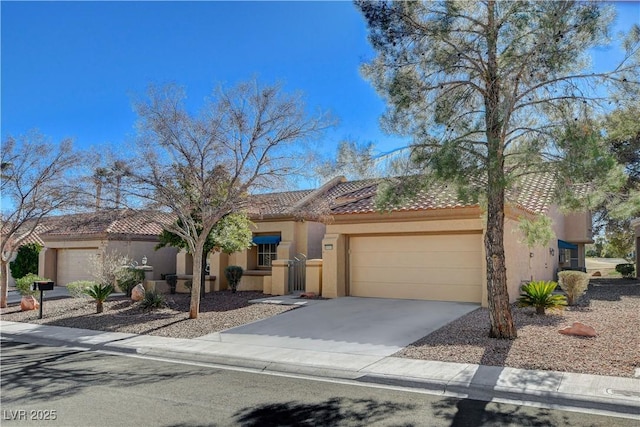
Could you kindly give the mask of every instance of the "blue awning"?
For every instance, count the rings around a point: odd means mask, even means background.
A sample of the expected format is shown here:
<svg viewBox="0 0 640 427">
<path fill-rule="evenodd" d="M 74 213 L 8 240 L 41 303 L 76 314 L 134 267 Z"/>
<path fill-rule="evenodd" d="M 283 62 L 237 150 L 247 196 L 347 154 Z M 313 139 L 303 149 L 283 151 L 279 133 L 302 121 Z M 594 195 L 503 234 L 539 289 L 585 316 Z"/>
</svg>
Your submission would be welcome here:
<svg viewBox="0 0 640 427">
<path fill-rule="evenodd" d="M 558 240 L 558 248 L 561 249 L 578 249 L 578 246 L 575 244 L 570 243 L 562 240 Z"/>
<path fill-rule="evenodd" d="M 254 244 L 277 244 L 281 241 L 281 237 L 276 235 L 263 235 L 259 236 L 254 236 L 252 240 Z"/>
</svg>

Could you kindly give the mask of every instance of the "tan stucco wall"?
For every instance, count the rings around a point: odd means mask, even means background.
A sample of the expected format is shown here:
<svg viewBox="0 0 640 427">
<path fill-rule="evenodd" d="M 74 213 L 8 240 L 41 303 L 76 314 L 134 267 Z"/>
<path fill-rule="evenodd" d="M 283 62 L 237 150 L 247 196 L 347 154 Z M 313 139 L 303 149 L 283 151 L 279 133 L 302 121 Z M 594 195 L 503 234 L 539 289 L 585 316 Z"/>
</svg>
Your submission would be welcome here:
<svg viewBox="0 0 640 427">
<path fill-rule="evenodd" d="M 162 248 L 157 251 L 154 248 L 158 242 L 152 241 L 118 240 L 92 239 L 90 240 L 45 240 L 45 246 L 41 252 L 39 258 L 39 275 L 50 278 L 57 277 L 59 273 L 57 265 L 58 251 L 68 249 L 96 249 L 97 252 L 117 252 L 127 256 L 140 264 L 143 256 L 147 257 L 147 265 L 152 266 L 153 270 L 151 275 L 153 280 L 160 280 L 162 274 L 176 273 L 176 258 L 177 250 L 174 248 Z"/>
<path fill-rule="evenodd" d="M 579 212 L 575 213 L 570 213 L 566 215 L 564 223 L 564 231 L 562 240 L 570 241 L 576 243 L 593 243 L 592 226 L 592 216 L 590 212 Z"/>
<path fill-rule="evenodd" d="M 554 280 L 555 272 L 557 268 L 557 239 L 552 239 L 546 246 L 530 248 L 524 242 L 524 237 L 518 228 L 518 222 L 510 218 L 506 218 L 504 239 L 505 255 L 507 271 L 507 281 L 510 300 L 512 302 L 516 300 L 520 292 L 520 287 L 523 282 L 527 282 L 533 280 Z M 553 249 L 553 256 L 551 253 L 549 249 Z"/>
</svg>

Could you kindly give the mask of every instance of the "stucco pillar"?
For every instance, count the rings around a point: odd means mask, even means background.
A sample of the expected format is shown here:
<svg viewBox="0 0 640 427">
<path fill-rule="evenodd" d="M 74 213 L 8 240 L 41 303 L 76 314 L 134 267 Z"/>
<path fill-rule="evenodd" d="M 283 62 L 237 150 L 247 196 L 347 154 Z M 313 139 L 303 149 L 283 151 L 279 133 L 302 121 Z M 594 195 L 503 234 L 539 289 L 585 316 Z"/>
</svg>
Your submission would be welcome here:
<svg viewBox="0 0 640 427">
<path fill-rule="evenodd" d="M 347 291 L 346 286 L 346 237 L 341 234 L 326 234 L 322 242 L 322 257 L 323 261 L 322 270 L 322 296 L 328 298 L 334 298 L 346 295 Z"/>
<path fill-rule="evenodd" d="M 176 256 L 176 274 L 181 275 L 193 275 L 193 257 L 184 250 L 181 250 Z"/>
<path fill-rule="evenodd" d="M 276 295 L 285 295 L 289 293 L 289 288 L 288 284 L 289 280 L 289 259 L 278 259 L 273 261 L 272 260 L 271 290 L 271 294 Z"/>
<path fill-rule="evenodd" d="M 287 260 L 292 259 L 296 255 L 295 250 L 295 244 L 290 241 L 281 241 L 277 247 L 277 259 Z"/>
<path fill-rule="evenodd" d="M 322 277 L 323 259 L 312 259 L 306 261 L 306 277 L 305 292 L 312 292 L 318 295 L 322 295 Z"/>
<path fill-rule="evenodd" d="M 38 267 L 38 276 L 49 279 L 57 283 L 57 250 L 50 248 L 44 248 L 39 252 Z"/>
<path fill-rule="evenodd" d="M 221 252 L 212 252 L 209 258 L 210 272 L 210 276 L 216 276 L 213 289 L 216 291 L 227 289 L 228 285 L 224 272 L 225 268 L 229 265 L 229 255 Z"/>
</svg>

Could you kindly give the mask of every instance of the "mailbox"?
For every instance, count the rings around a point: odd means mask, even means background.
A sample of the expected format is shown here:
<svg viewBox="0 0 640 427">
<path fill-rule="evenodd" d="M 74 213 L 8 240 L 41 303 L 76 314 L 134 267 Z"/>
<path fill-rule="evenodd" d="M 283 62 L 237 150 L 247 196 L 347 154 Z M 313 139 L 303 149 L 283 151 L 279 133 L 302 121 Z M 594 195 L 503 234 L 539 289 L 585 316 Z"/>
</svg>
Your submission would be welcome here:
<svg viewBox="0 0 640 427">
<path fill-rule="evenodd" d="M 36 290 L 43 291 L 47 291 L 54 290 L 54 282 L 50 281 L 38 281 L 33 283 L 30 290 L 34 291 L 38 291 Z"/>
</svg>

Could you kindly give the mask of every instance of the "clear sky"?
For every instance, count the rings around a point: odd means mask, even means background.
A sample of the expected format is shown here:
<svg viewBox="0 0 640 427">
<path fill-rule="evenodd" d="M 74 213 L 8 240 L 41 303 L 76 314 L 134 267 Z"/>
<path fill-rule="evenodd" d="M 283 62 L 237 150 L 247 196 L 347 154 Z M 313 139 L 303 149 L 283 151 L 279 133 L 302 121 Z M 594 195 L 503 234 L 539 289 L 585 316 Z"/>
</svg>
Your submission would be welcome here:
<svg viewBox="0 0 640 427">
<path fill-rule="evenodd" d="M 1 2 L 1 31 L 2 137 L 21 134 L 34 127 L 56 140 L 71 136 L 80 149 L 109 143 L 116 147 L 132 138 L 136 118 L 131 106 L 132 96 L 142 94 L 149 83 L 176 82 L 186 87 L 190 105 L 196 110 L 217 83 L 233 84 L 256 76 L 264 82 L 283 81 L 286 90 L 302 90 L 310 107 L 331 110 L 341 123 L 323 138 L 323 146 L 330 152 L 341 139 L 350 137 L 361 142 L 373 141 L 381 152 L 399 146 L 400 140 L 383 135 L 377 122 L 385 106 L 368 82 L 359 75 L 359 64 L 375 55 L 367 41 L 364 20 L 351 2 Z M 640 2 L 617 3 L 619 13 L 617 29 L 628 30 L 633 22 L 640 22 Z M 595 59 L 597 65 L 609 65 L 613 51 L 599 50 Z"/>
</svg>

